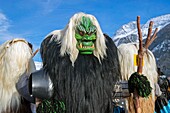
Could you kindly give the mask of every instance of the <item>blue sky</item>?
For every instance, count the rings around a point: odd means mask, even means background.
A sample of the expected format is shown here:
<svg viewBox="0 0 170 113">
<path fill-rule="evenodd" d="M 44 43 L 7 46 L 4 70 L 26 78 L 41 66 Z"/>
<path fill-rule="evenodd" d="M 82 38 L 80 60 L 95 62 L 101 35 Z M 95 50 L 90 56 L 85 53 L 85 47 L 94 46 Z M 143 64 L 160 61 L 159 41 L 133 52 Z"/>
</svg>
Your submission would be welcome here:
<svg viewBox="0 0 170 113">
<path fill-rule="evenodd" d="M 170 0 L 0 0 L 0 44 L 4 43 L 7 40 L 14 38 L 20 37 L 25 39 L 33 44 L 35 50 L 40 47 L 41 42 L 47 34 L 54 30 L 63 29 L 67 24 L 70 18 L 76 13 L 81 12 L 88 13 L 93 15 L 97 18 L 104 33 L 107 33 L 111 37 L 122 25 L 127 23 L 131 21 L 136 21 L 136 17 L 139 16 L 141 17 L 141 23 L 144 23 L 151 18 L 167 14 L 170 14 Z M 33 58 L 37 61 L 42 61 L 39 54 Z"/>
</svg>

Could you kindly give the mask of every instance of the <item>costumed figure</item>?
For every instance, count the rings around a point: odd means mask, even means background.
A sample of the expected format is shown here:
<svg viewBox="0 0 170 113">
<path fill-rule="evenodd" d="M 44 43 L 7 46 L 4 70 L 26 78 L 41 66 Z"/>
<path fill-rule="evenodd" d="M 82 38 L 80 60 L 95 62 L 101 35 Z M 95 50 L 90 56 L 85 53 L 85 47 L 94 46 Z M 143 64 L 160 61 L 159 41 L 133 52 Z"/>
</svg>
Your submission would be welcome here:
<svg viewBox="0 0 170 113">
<path fill-rule="evenodd" d="M 121 70 L 122 80 L 128 81 L 129 89 L 130 94 L 131 92 L 131 96 L 127 98 L 126 99 L 126 104 L 128 111 L 128 113 L 152 113 L 154 112 L 155 94 L 154 85 L 157 81 L 158 74 L 157 72 L 157 68 L 155 58 L 153 54 L 150 50 L 147 49 L 155 37 L 154 38 L 155 34 L 152 36 L 152 39 L 150 39 L 151 29 L 152 29 L 151 24 L 154 24 L 151 22 L 149 29 L 148 37 L 144 47 L 142 43 L 134 43 L 120 44 L 122 45 L 118 46 L 119 54 L 119 58 Z M 143 49 L 142 54 L 142 63 L 141 61 L 142 67 L 142 73 L 137 72 L 139 64 L 139 58 L 141 58 L 140 53 L 139 55 L 140 46 L 142 46 L 141 48 Z M 137 33 L 141 35 L 139 35 L 139 42 L 142 42 L 141 33 L 139 33 Z M 135 96 L 137 91 L 138 95 L 137 93 L 137 99 Z M 141 31 L 140 30 L 138 26 L 138 30 L 138 32 Z M 139 109 L 137 110 L 136 107 L 141 109 Z M 141 24 L 139 24 L 137 25 L 139 26 Z M 135 104 L 137 105 L 139 106 L 135 106 Z M 151 96 L 150 94 L 151 92 Z"/>
<path fill-rule="evenodd" d="M 20 38 L 18 38 L 11 40 L 7 41 L 3 44 L 0 47 L 0 113 L 31 113 L 32 111 L 31 112 L 30 102 L 24 98 L 19 94 L 17 88 L 16 90 L 16 85 L 21 76 L 21 75 L 26 74 L 28 75 L 35 70 L 35 66 L 32 59 L 32 45 L 25 40 Z"/>
<path fill-rule="evenodd" d="M 153 113 L 154 111 L 155 94 L 154 89 L 154 85 L 157 81 L 157 75 L 158 77 L 157 70 L 155 59 L 151 51 L 149 50 L 146 51 L 148 52 L 144 54 L 144 58 L 143 75 L 145 75 L 148 79 L 152 88 L 152 95 L 151 95 L 147 98 L 140 98 L 140 103 L 142 111 L 142 113 Z M 137 68 L 134 63 L 134 58 L 136 54 L 137 56 L 139 45 L 139 43 L 130 43 L 126 44 L 121 44 L 118 48 L 120 52 L 119 56 L 120 60 L 121 71 L 122 79 L 128 81 L 132 73 L 136 72 Z M 128 97 L 126 101 L 127 101 L 126 104 L 128 109 L 128 113 L 135 113 L 135 110 L 133 102 L 133 95 L 130 96 L 132 97 Z"/>
<path fill-rule="evenodd" d="M 119 63 L 117 53 L 117 49 L 113 41 L 107 35 L 103 35 L 102 31 L 96 18 L 90 14 L 76 13 L 70 20 L 67 26 L 62 30 L 57 30 L 50 33 L 42 42 L 40 50 L 42 58 L 43 64 L 43 68 L 38 72 L 32 73 L 30 80 L 32 81 L 32 88 L 31 92 L 34 97 L 42 99 L 43 102 L 37 107 L 37 112 L 46 113 L 50 112 L 65 113 L 113 113 L 112 100 L 112 93 L 115 83 L 120 79 Z M 47 81 L 46 86 L 42 80 Z M 41 75 L 45 75 L 42 78 Z M 45 87 L 43 90 L 43 86 Z"/>
</svg>

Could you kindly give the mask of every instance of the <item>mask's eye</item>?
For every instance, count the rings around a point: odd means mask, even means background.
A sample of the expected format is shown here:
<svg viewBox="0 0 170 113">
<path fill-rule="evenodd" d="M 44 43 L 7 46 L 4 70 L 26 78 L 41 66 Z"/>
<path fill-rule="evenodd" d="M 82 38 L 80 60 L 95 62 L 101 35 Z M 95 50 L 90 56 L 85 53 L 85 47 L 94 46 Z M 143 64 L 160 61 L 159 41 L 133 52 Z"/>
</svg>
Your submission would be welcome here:
<svg viewBox="0 0 170 113">
<path fill-rule="evenodd" d="M 88 33 L 89 36 L 93 34 L 91 31 L 90 33 Z"/>
<path fill-rule="evenodd" d="M 82 37 L 84 34 L 84 32 L 80 31 L 79 33 Z"/>
</svg>

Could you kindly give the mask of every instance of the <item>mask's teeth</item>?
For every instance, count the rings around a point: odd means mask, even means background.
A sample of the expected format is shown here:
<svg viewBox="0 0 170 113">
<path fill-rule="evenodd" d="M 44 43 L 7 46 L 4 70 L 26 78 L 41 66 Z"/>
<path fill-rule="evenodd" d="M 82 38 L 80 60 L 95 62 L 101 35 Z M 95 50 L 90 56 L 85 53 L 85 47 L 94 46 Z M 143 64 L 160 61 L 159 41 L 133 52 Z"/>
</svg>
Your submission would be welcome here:
<svg viewBox="0 0 170 113">
<path fill-rule="evenodd" d="M 93 43 L 92 48 L 94 48 L 94 44 Z"/>
<path fill-rule="evenodd" d="M 80 48 L 82 48 L 82 43 L 80 43 Z"/>
</svg>

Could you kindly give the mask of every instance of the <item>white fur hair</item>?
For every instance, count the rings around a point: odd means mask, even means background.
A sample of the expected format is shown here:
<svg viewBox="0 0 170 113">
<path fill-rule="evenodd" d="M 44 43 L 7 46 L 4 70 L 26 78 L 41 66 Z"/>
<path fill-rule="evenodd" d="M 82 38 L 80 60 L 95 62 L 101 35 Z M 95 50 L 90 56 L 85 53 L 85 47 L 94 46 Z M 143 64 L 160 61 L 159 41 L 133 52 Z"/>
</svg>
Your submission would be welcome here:
<svg viewBox="0 0 170 113">
<path fill-rule="evenodd" d="M 139 43 L 128 43 L 126 44 L 122 44 L 119 46 L 118 47 L 118 53 L 121 70 L 122 80 L 128 80 L 132 73 L 137 72 L 137 66 L 134 65 L 134 54 L 138 55 Z M 158 76 L 156 63 L 155 58 L 153 54 L 150 50 L 147 50 L 143 57 L 144 63 L 142 74 L 147 77 L 150 82 L 152 89 L 153 87 L 152 94 L 153 100 L 155 95 L 154 88 L 154 83 L 158 82 L 157 81 L 157 78 Z"/>
<path fill-rule="evenodd" d="M 32 50 L 29 46 L 27 41 L 21 38 L 17 38 L 12 40 L 7 41 L 3 44 L 0 47 L 0 113 L 3 111 L 5 111 L 8 109 L 14 108 L 18 109 L 20 105 L 20 97 L 17 91 L 15 86 L 20 76 L 25 72 L 30 73 L 29 71 L 33 71 L 33 68 L 36 68 L 31 66 L 33 66 L 31 62 L 33 62 L 31 58 L 32 58 Z"/>
<path fill-rule="evenodd" d="M 107 49 L 105 42 L 105 38 L 99 24 L 97 20 L 94 16 L 80 12 L 81 13 L 74 14 L 71 18 L 68 24 L 65 28 L 66 29 L 61 30 L 57 30 L 52 32 L 48 35 L 47 34 L 47 38 L 49 35 L 53 35 L 53 39 L 57 37 L 57 39 L 56 39 L 61 45 L 60 55 L 63 56 L 66 54 L 70 55 L 70 59 L 72 63 L 73 66 L 74 64 L 74 63 L 77 58 L 79 52 L 76 46 L 77 41 L 75 37 L 75 33 L 76 25 L 78 25 L 80 22 L 83 16 L 88 17 L 89 17 L 93 24 L 94 25 L 95 25 L 97 29 L 96 36 L 97 34 L 97 38 L 95 44 L 95 49 L 93 53 L 99 60 L 100 62 L 106 55 L 106 47 Z"/>
</svg>

